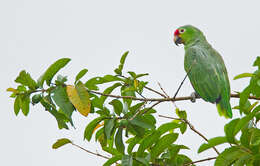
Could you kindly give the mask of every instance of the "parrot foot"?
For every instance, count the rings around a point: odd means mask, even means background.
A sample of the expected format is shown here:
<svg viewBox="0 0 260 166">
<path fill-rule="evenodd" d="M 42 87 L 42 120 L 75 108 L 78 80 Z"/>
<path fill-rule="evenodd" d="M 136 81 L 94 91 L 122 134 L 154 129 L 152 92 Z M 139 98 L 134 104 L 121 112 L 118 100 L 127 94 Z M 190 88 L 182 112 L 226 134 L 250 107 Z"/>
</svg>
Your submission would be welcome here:
<svg viewBox="0 0 260 166">
<path fill-rule="evenodd" d="M 199 97 L 200 97 L 198 93 L 194 92 L 192 92 L 190 96 L 191 96 L 191 102 L 194 103 L 196 102 L 196 98 Z"/>
</svg>

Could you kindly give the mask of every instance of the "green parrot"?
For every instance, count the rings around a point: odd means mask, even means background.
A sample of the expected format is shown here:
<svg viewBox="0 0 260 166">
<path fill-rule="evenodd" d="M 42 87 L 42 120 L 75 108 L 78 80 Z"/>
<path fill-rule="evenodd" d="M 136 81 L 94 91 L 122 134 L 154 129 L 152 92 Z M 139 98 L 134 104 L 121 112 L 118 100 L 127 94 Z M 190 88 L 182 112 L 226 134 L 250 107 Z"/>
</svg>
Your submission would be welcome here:
<svg viewBox="0 0 260 166">
<path fill-rule="evenodd" d="M 188 75 L 188 77 L 196 93 L 204 100 L 212 103 L 216 103 L 219 115 L 228 118 L 232 118 L 232 110 L 230 104 L 230 85 L 229 80 L 224 62 L 221 56 L 207 41 L 205 37 L 201 31 L 197 28 L 193 26 L 189 25 L 184 26 L 180 27 L 174 32 L 174 41 L 176 45 L 183 44 L 185 49 L 184 68 Z"/>
</svg>

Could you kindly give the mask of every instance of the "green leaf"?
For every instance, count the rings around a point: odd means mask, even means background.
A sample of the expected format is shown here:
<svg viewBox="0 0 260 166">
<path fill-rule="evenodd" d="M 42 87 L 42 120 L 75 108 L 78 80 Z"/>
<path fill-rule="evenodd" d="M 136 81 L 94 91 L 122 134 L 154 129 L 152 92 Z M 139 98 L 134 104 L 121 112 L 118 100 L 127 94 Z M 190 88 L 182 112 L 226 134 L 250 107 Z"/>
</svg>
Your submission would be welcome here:
<svg viewBox="0 0 260 166">
<path fill-rule="evenodd" d="M 114 156 L 108 160 L 102 165 L 104 166 L 110 166 L 120 160 L 121 160 L 123 155 L 117 155 L 115 156 Z"/>
<path fill-rule="evenodd" d="M 127 146 L 127 150 L 128 154 L 131 154 L 133 149 L 134 148 L 136 144 L 140 142 L 141 138 L 137 136 L 134 137 L 129 139 L 129 140 L 132 139 L 129 143 L 128 148 Z"/>
<path fill-rule="evenodd" d="M 161 133 L 157 131 L 153 132 L 152 134 L 148 135 L 144 138 L 142 140 L 139 147 L 137 152 L 137 156 L 142 156 L 144 151 L 148 148 L 152 146 L 159 138 L 161 135 Z"/>
<path fill-rule="evenodd" d="M 258 66 L 259 69 L 260 67 L 260 57 L 258 56 L 255 61 L 253 65 L 254 66 Z"/>
<path fill-rule="evenodd" d="M 165 134 L 162 138 L 161 137 L 151 150 L 151 158 L 155 158 L 159 156 L 163 151 L 166 151 L 164 150 L 170 146 L 168 145 L 170 145 L 177 140 L 178 136 L 178 134 L 176 133 L 171 133 L 166 135 Z"/>
<path fill-rule="evenodd" d="M 187 129 L 187 124 L 185 122 L 181 122 L 183 123 L 180 123 L 180 130 L 183 135 Z"/>
<path fill-rule="evenodd" d="M 123 120 L 120 120 L 119 125 L 123 127 L 127 127 L 129 123 L 129 121 L 125 119 L 121 119 Z"/>
<path fill-rule="evenodd" d="M 71 60 L 68 58 L 63 58 L 58 60 L 50 66 L 45 72 L 38 80 L 38 84 L 41 88 L 42 87 L 44 82 L 45 80 L 48 86 L 49 86 L 51 82 L 52 79 L 57 72 L 62 68 L 67 65 L 67 63 Z"/>
<path fill-rule="evenodd" d="M 93 132 L 95 128 L 100 122 L 106 118 L 106 116 L 101 116 L 91 121 L 86 127 L 84 133 L 84 139 L 88 139 L 86 140 L 90 141 L 93 134 Z"/>
<path fill-rule="evenodd" d="M 249 160 L 250 161 L 252 156 L 249 154 L 247 155 L 245 155 L 237 160 L 236 161 L 234 164 L 234 166 L 244 166 L 247 164 L 249 164 Z M 247 165 L 248 166 L 250 165 Z"/>
<path fill-rule="evenodd" d="M 260 154 L 258 154 L 254 156 L 253 159 L 253 166 L 259 166 L 260 164 Z"/>
<path fill-rule="evenodd" d="M 32 78 L 29 73 L 28 73 L 24 70 L 22 70 L 19 75 L 15 80 L 15 82 L 20 83 L 23 85 L 27 86 L 31 89 L 33 90 L 37 89 L 37 84 Z"/>
<path fill-rule="evenodd" d="M 122 56 L 120 60 L 120 64 L 119 64 L 118 68 L 115 69 L 114 72 L 119 75 L 122 75 L 123 65 L 124 67 L 125 60 L 129 52 L 128 50 L 127 52 L 125 52 Z"/>
<path fill-rule="evenodd" d="M 173 122 L 168 122 L 170 123 L 165 123 L 160 126 L 157 130 L 162 134 L 166 133 L 167 132 L 180 127 L 181 126 L 177 123 Z"/>
<path fill-rule="evenodd" d="M 259 146 L 260 144 L 260 129 L 256 128 L 253 128 L 251 139 L 251 145 L 255 146 Z"/>
<path fill-rule="evenodd" d="M 70 121 L 72 125 L 73 126 L 72 122 L 62 113 L 57 111 L 54 105 L 52 105 L 51 98 L 48 96 L 44 96 L 46 97 L 43 97 L 41 101 L 40 101 L 43 106 L 44 106 L 46 110 L 50 112 L 50 114 L 51 114 L 56 118 L 58 125 L 59 129 L 64 129 L 62 128 L 68 129 L 68 127 L 66 123 Z"/>
<path fill-rule="evenodd" d="M 99 97 L 93 97 L 95 98 L 91 100 L 91 107 L 92 105 L 95 109 L 95 107 L 101 109 L 102 111 L 103 107 L 103 106 L 101 102 Z M 89 93 L 90 95 L 92 94 L 90 93 Z"/>
<path fill-rule="evenodd" d="M 200 153 L 213 147 L 227 142 L 227 141 L 226 137 L 222 137 L 220 136 L 218 137 L 212 138 L 208 140 L 208 142 L 201 145 L 198 150 L 198 153 Z"/>
<path fill-rule="evenodd" d="M 250 86 L 249 84 L 251 91 L 251 92 L 254 96 L 259 97 L 260 97 L 260 88 L 259 84 L 260 76 L 260 69 L 254 72 L 254 76 L 252 77 L 250 81 Z"/>
<path fill-rule="evenodd" d="M 111 133 L 115 124 L 114 121 L 115 123 L 115 119 L 110 119 L 106 121 L 105 120 L 104 131 L 105 129 L 105 134 L 107 139 L 110 139 L 111 135 Z"/>
<path fill-rule="evenodd" d="M 251 73 L 244 73 L 240 74 L 234 77 L 233 79 L 236 80 L 242 78 L 248 77 L 252 77 L 254 75 Z"/>
<path fill-rule="evenodd" d="M 116 88 L 122 85 L 120 84 L 122 83 L 115 83 L 115 84 L 111 86 L 106 89 L 105 90 L 103 93 L 104 94 L 109 94 Z M 102 106 L 107 98 L 107 96 L 101 96 L 100 98 L 100 102 L 102 103 Z"/>
<path fill-rule="evenodd" d="M 27 92 L 27 90 L 25 86 L 23 85 L 19 85 L 17 88 L 18 92 L 21 92 L 19 93 L 23 92 Z"/>
<path fill-rule="evenodd" d="M 134 80 L 136 77 L 136 73 L 131 71 L 126 72 L 129 73 Z"/>
<path fill-rule="evenodd" d="M 237 143 L 235 141 L 235 137 L 234 139 L 235 135 L 235 130 L 236 126 L 240 120 L 239 118 L 233 120 L 232 121 L 225 125 L 224 129 L 227 140 L 229 143 L 235 143 L 233 144 Z"/>
<path fill-rule="evenodd" d="M 64 85 L 64 83 L 68 80 L 67 77 L 67 76 L 58 75 L 56 81 L 55 79 L 55 84 L 58 85 Z"/>
<path fill-rule="evenodd" d="M 122 155 L 118 150 L 112 147 L 108 147 L 104 146 L 102 148 L 104 151 L 113 155 Z"/>
<path fill-rule="evenodd" d="M 134 158 L 139 162 L 146 166 L 150 166 L 149 163 L 149 161 L 145 158 L 139 157 Z"/>
<path fill-rule="evenodd" d="M 155 126 L 149 123 L 142 118 L 144 117 L 138 116 L 137 116 L 132 120 L 129 122 L 132 124 L 146 129 L 150 129 L 155 128 Z"/>
<path fill-rule="evenodd" d="M 185 164 L 192 162 L 192 160 L 188 157 L 184 155 L 180 154 L 179 153 L 176 157 L 176 161 L 175 159 L 176 164 L 174 165 L 179 166 L 183 166 Z M 192 166 L 196 166 L 194 165 L 189 165 Z"/>
<path fill-rule="evenodd" d="M 90 90 L 96 90 L 100 89 L 95 85 L 107 83 L 109 82 L 120 81 L 124 82 L 124 80 L 116 76 L 110 75 L 106 75 L 103 77 L 95 77 L 88 80 L 85 84 L 86 87 Z"/>
<path fill-rule="evenodd" d="M 255 118 L 255 123 L 258 123 L 260 119 L 260 113 L 257 113 L 255 116 L 256 120 Z"/>
<path fill-rule="evenodd" d="M 125 166 L 132 166 L 133 164 L 133 160 L 132 156 L 127 155 L 123 155 L 122 160 L 122 164 L 120 165 Z"/>
<path fill-rule="evenodd" d="M 120 81 L 124 82 L 124 79 L 118 77 L 113 75 L 106 75 L 104 76 L 103 77 L 104 81 L 107 82 Z"/>
<path fill-rule="evenodd" d="M 24 115 L 27 116 L 29 112 L 30 100 L 30 96 L 28 95 L 24 95 L 23 97 L 22 95 L 21 102 L 21 106 L 20 106 Z"/>
<path fill-rule="evenodd" d="M 149 82 L 139 81 L 138 80 L 138 85 L 137 90 L 139 94 L 142 94 L 144 88 L 148 83 Z"/>
<path fill-rule="evenodd" d="M 127 127 L 129 132 L 134 135 L 141 137 L 143 137 L 145 133 L 145 129 L 141 127 L 134 125 L 130 123 L 129 124 Z"/>
<path fill-rule="evenodd" d="M 242 129 L 242 133 L 240 137 L 240 141 L 242 145 L 248 148 L 249 148 L 249 146 L 251 138 L 252 133 L 251 130 L 247 129 L 243 130 Z"/>
<path fill-rule="evenodd" d="M 168 154 L 170 154 L 169 159 L 170 157 L 173 161 L 174 160 L 181 149 L 189 149 L 189 148 L 183 145 L 179 145 L 173 144 L 168 147 L 170 153 Z"/>
<path fill-rule="evenodd" d="M 103 127 L 97 131 L 95 137 L 95 141 L 96 141 L 103 135 L 104 137 L 104 127 Z"/>
<path fill-rule="evenodd" d="M 136 75 L 136 79 L 141 77 L 149 75 L 149 73 L 145 73 L 143 74 L 138 74 Z"/>
<path fill-rule="evenodd" d="M 131 96 L 136 97 L 135 92 L 135 88 L 132 86 L 122 86 L 121 89 L 121 96 Z M 132 99 L 124 99 L 126 98 L 123 99 L 124 103 L 127 103 L 128 107 L 130 107 L 132 102 Z"/>
<path fill-rule="evenodd" d="M 218 156 L 215 162 L 215 166 L 229 166 L 233 163 L 237 161 L 239 159 L 250 154 L 246 152 L 246 151 L 242 149 L 238 146 L 232 146 L 234 147 L 227 148 Z"/>
<path fill-rule="evenodd" d="M 177 109 L 175 111 L 179 118 L 183 119 L 187 119 L 187 115 L 186 111 L 182 110 L 184 111 L 179 110 L 179 108 L 175 108 Z"/>
<path fill-rule="evenodd" d="M 141 103 L 137 103 L 137 104 L 130 107 L 129 110 L 134 113 L 136 113 L 136 111 L 140 109 L 145 103 L 146 102 L 139 102 Z"/>
<path fill-rule="evenodd" d="M 88 71 L 87 69 L 82 69 L 76 76 L 74 84 L 76 84 L 76 82 L 82 78 Z"/>
<path fill-rule="evenodd" d="M 70 101 L 67 95 L 65 87 L 59 86 L 57 87 L 53 90 L 54 95 L 52 97 L 55 102 L 60 108 L 65 115 L 70 119 L 71 119 L 71 116 L 74 110 L 74 107 Z"/>
<path fill-rule="evenodd" d="M 57 140 L 52 146 L 53 149 L 57 149 L 60 148 L 60 147 L 65 145 L 69 143 L 72 143 L 72 141 L 66 138 L 62 138 L 62 139 Z"/>
<path fill-rule="evenodd" d="M 116 99 L 114 99 L 110 102 L 108 103 L 113 106 L 115 114 L 116 113 L 119 117 L 120 115 L 121 114 L 123 109 L 123 105 L 120 100 Z"/>
<path fill-rule="evenodd" d="M 245 111 L 243 110 L 245 110 L 249 107 L 247 106 L 248 104 L 247 105 L 248 101 L 249 103 L 248 98 L 250 94 L 251 89 L 250 86 L 246 87 L 242 92 L 243 93 L 240 93 L 239 107 L 241 111 L 242 110 L 244 113 Z"/>
<path fill-rule="evenodd" d="M 257 106 L 251 113 L 244 117 L 240 119 L 240 120 L 237 124 L 234 130 L 234 135 L 236 135 L 242 128 L 246 127 L 246 126 L 249 122 L 249 121 L 253 119 L 256 113 L 260 110 L 260 106 Z"/>
<path fill-rule="evenodd" d="M 21 104 L 22 100 L 21 102 L 21 97 L 22 96 L 18 95 L 15 100 L 14 103 L 14 109 L 15 115 L 19 115 L 18 114 L 21 108 Z"/>
<path fill-rule="evenodd" d="M 150 114 L 145 114 L 143 115 L 141 114 L 137 117 L 142 117 L 144 122 L 149 124 L 149 125 L 153 126 L 152 129 L 155 129 L 156 128 L 155 123 L 156 125 L 156 120 L 154 116 Z"/>
<path fill-rule="evenodd" d="M 125 147 L 123 141 L 122 136 L 122 132 L 123 128 L 121 127 L 119 127 L 116 134 L 115 138 L 115 142 L 116 148 L 120 153 L 124 154 Z"/>
</svg>

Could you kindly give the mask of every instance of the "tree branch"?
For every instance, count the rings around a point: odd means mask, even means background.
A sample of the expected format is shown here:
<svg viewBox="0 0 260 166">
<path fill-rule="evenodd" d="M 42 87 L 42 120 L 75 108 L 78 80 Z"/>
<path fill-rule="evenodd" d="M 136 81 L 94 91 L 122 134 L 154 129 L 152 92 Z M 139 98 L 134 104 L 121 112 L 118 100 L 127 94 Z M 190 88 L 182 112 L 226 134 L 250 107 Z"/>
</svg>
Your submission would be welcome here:
<svg viewBox="0 0 260 166">
<path fill-rule="evenodd" d="M 173 98 L 139 98 L 131 96 L 122 96 L 109 94 L 105 94 L 97 91 L 89 90 L 90 93 L 94 93 L 99 95 L 115 98 L 129 99 L 141 101 L 152 101 L 150 102 L 157 101 L 165 102 L 168 101 L 179 101 L 190 100 L 193 98 L 190 96 L 179 97 Z M 260 97 L 251 96 L 250 95 L 248 99 L 259 100 L 260 100 Z M 239 98 L 239 94 L 231 94 L 231 97 L 234 98 Z M 201 99 L 201 97 L 196 97 L 196 99 Z"/>
<path fill-rule="evenodd" d="M 201 162 L 212 160 L 216 159 L 218 157 L 211 157 L 209 158 L 208 158 L 200 160 L 195 161 L 188 163 L 187 163 L 182 166 L 186 166 L 190 165 Z"/>
<path fill-rule="evenodd" d="M 187 124 L 188 124 L 189 128 L 201 137 L 207 142 L 208 142 L 208 140 L 204 135 L 194 128 L 194 127 L 187 119 L 177 118 L 167 116 L 161 115 L 159 115 L 159 117 L 168 118 L 169 119 L 180 120 Z M 220 154 L 217 149 L 213 146 L 212 148 L 213 148 L 218 155 Z"/>
<path fill-rule="evenodd" d="M 92 152 L 76 144 L 72 143 L 70 144 L 72 145 L 83 150 L 88 153 L 101 157 L 107 159 L 111 159 L 109 157 L 102 155 L 101 154 Z"/>
</svg>

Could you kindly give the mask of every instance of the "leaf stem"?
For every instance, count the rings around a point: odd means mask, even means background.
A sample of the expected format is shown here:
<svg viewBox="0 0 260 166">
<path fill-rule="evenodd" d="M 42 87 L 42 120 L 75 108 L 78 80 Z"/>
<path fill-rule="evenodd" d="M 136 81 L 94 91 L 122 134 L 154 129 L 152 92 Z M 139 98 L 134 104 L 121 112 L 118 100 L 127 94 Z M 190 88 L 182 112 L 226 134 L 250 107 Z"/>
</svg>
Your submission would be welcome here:
<svg viewBox="0 0 260 166">
<path fill-rule="evenodd" d="M 90 151 L 76 144 L 72 143 L 70 144 L 78 148 L 83 150 L 88 153 L 101 157 L 107 159 L 111 159 L 109 157 L 102 155 L 101 154 Z"/>
</svg>

